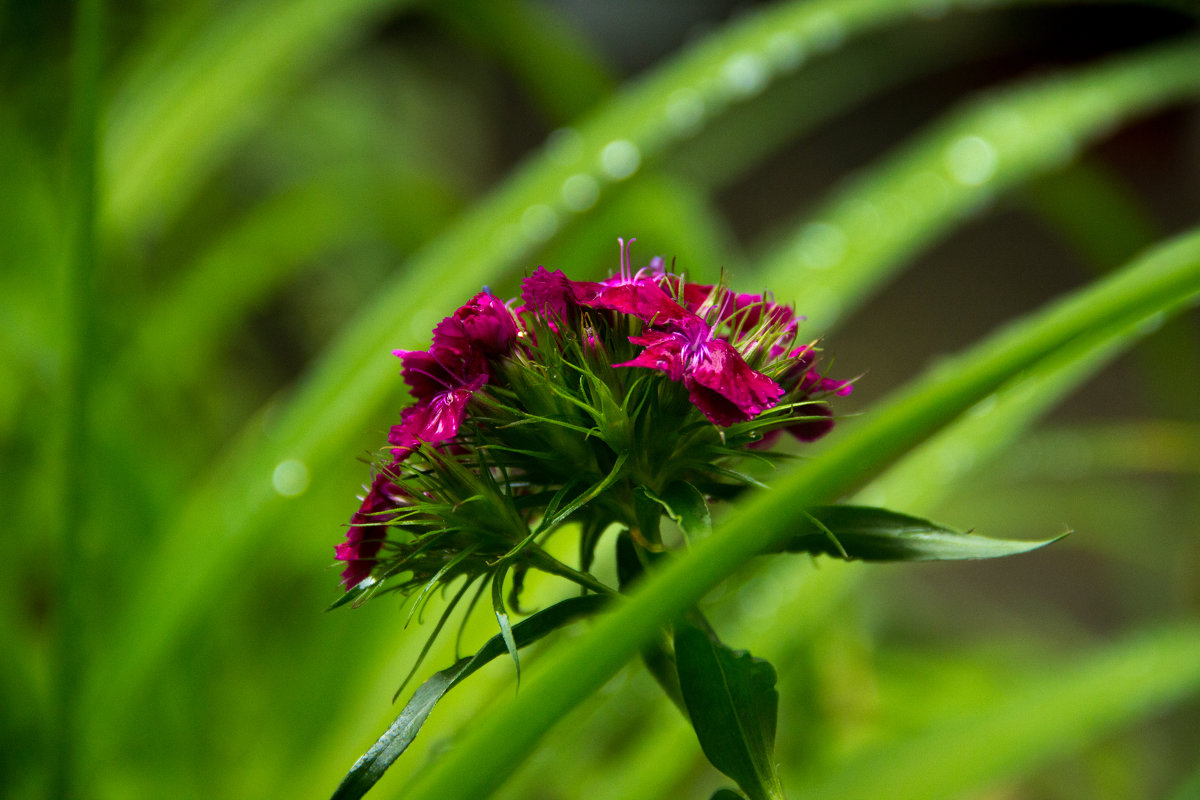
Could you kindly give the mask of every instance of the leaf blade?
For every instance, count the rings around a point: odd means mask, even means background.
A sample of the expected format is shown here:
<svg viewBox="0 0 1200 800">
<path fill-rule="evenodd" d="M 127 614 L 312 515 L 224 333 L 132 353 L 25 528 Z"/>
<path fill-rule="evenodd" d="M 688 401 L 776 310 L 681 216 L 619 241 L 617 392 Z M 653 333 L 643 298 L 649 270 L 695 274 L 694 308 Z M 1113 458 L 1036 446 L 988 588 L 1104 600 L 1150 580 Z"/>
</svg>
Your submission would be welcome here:
<svg viewBox="0 0 1200 800">
<path fill-rule="evenodd" d="M 752 800 L 768 800 L 782 797 L 782 789 L 772 759 L 777 718 L 778 694 L 775 688 L 776 676 L 774 668 L 765 660 L 752 657 L 747 651 L 733 651 L 709 631 L 680 620 L 675 627 L 675 655 L 681 690 L 698 739 L 707 758 L 721 772 L 734 779 Z"/>
<path fill-rule="evenodd" d="M 918 561 L 980 559 L 1019 554 L 1043 547 L 1061 539 L 1065 534 L 1053 538 L 1034 541 L 995 539 L 955 530 L 921 518 L 870 506 L 835 505 L 814 507 L 807 510 L 806 517 L 798 521 L 795 531 L 779 545 L 778 552 L 803 552 L 863 561 Z"/>
</svg>

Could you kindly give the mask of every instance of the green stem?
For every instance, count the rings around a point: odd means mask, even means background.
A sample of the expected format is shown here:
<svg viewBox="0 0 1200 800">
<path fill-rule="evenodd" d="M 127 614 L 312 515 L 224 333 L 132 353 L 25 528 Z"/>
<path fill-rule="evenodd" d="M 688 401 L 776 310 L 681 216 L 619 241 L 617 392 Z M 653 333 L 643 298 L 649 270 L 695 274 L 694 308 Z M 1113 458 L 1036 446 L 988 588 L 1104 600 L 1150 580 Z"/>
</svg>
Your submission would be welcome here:
<svg viewBox="0 0 1200 800">
<path fill-rule="evenodd" d="M 63 302 L 62 396 L 59 486 L 76 488 L 85 486 L 85 459 L 87 453 L 90 365 L 93 361 L 91 280 L 95 266 L 97 117 L 101 58 L 102 0 L 81 0 L 75 11 L 70 115 L 68 121 L 70 226 L 71 230 Z M 51 797 L 66 798 L 77 796 L 76 777 L 78 734 L 77 698 L 82 671 L 83 585 L 85 570 L 80 557 L 80 527 L 87 518 L 87 491 L 74 491 L 72 505 L 54 510 L 59 573 L 54 706 L 54 733 L 50 752 Z"/>
</svg>

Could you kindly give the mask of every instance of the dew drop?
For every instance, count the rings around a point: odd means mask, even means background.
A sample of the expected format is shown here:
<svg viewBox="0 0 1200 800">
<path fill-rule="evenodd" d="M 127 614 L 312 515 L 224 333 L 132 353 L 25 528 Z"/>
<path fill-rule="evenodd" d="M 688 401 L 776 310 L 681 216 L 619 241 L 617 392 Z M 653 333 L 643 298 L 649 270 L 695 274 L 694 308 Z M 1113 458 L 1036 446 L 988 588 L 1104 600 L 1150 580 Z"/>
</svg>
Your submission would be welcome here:
<svg viewBox="0 0 1200 800">
<path fill-rule="evenodd" d="M 813 222 L 804 227 L 799 236 L 797 246 L 797 253 L 801 261 L 809 267 L 817 269 L 827 269 L 841 262 L 846 253 L 848 243 L 845 235 L 839 227 L 825 222 Z"/>
<path fill-rule="evenodd" d="M 305 463 L 295 459 L 289 459 L 281 462 L 275 467 L 272 477 L 273 487 L 278 494 L 285 497 L 296 497 L 303 493 L 309 485 L 309 473 Z"/>
<path fill-rule="evenodd" d="M 769 77 L 769 69 L 767 63 L 761 56 L 751 53 L 740 53 L 729 58 L 724 64 L 721 71 L 722 78 L 729 95 L 734 98 L 746 98 L 759 93 L 765 88 Z"/>
<path fill-rule="evenodd" d="M 673 92 L 667 100 L 666 113 L 668 121 L 679 134 L 686 135 L 693 133 L 698 129 L 704 117 L 705 109 L 703 98 L 695 89 L 683 88 Z"/>
<path fill-rule="evenodd" d="M 615 180 L 622 180 L 633 175 L 640 168 L 641 155 L 637 146 L 629 140 L 622 139 L 609 142 L 601 152 L 600 159 L 601 167 L 608 176 Z"/>
<path fill-rule="evenodd" d="M 995 148 L 988 142 L 980 137 L 971 135 L 962 137 L 956 140 L 947 147 L 944 157 L 945 166 L 951 177 L 961 184 L 968 186 L 978 186 L 984 184 L 994 176 L 997 165 L 997 154 Z"/>
<path fill-rule="evenodd" d="M 544 242 L 552 237 L 557 230 L 559 225 L 558 217 L 554 210 L 545 204 L 536 204 L 527 208 L 522 216 L 521 225 L 522 231 L 526 237 L 534 242 Z"/>
<path fill-rule="evenodd" d="M 586 211 L 595 205 L 598 199 L 600 190 L 599 183 L 592 176 L 585 173 L 579 173 L 569 177 L 564 181 L 561 193 L 564 202 L 569 209 L 576 212 Z"/>
<path fill-rule="evenodd" d="M 878 201 L 885 223 L 881 231 L 881 238 L 892 239 L 899 235 L 914 219 L 914 205 L 911 198 L 902 191 L 883 192 Z"/>
</svg>

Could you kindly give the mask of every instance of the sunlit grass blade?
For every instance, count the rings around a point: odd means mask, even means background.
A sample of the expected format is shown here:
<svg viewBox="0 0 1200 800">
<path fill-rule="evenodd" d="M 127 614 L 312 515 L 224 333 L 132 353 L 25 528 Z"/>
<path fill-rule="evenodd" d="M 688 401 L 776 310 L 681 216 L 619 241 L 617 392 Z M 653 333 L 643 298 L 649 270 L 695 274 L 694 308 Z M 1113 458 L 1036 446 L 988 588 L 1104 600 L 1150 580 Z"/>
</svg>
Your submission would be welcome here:
<svg viewBox="0 0 1200 800">
<path fill-rule="evenodd" d="M 650 638 L 662 623 L 676 617 L 749 559 L 784 538 L 791 519 L 800 509 L 858 487 L 1008 380 L 1090 332 L 1127 324 L 1167 310 L 1176 310 L 1200 294 L 1200 235 L 1199 231 L 1162 246 L 1115 275 L 993 335 L 969 351 L 940 365 L 852 429 L 837 437 L 814 458 L 779 478 L 773 491 L 757 493 L 727 517 L 712 536 L 670 564 L 634 592 L 630 601 L 604 618 L 583 639 L 563 645 L 537 666 L 521 695 L 476 724 L 455 750 L 418 779 L 408 796 L 412 799 L 481 795 L 495 787 L 559 717 L 604 682 Z"/>
<path fill-rule="evenodd" d="M 759 279 L 781 296 L 794 299 L 817 331 L 822 331 L 877 289 L 909 256 L 981 208 L 1000 191 L 1066 162 L 1083 143 L 1109 131 L 1120 120 L 1200 92 L 1200 44 L 1189 40 L 1114 58 L 1108 62 L 978 99 L 910 142 L 842 190 L 764 261 Z"/>
<path fill-rule="evenodd" d="M 103 160 L 108 192 L 103 227 L 109 237 L 135 234 L 150 222 L 161 224 L 169 220 L 214 163 L 276 103 L 282 102 L 297 80 L 339 44 L 388 10 L 408 4 L 408 0 L 351 0 L 345 3 L 322 0 L 263 0 L 220 7 L 214 19 L 180 18 L 176 30 L 158 32 L 113 98 Z"/>
<path fill-rule="evenodd" d="M 1002 703 L 964 711 L 960 717 L 878 747 L 843 765 L 827 780 L 806 788 L 800 795 L 811 800 L 850 800 L 888 796 L 936 799 L 958 797 L 1077 751 L 1082 745 L 1163 708 L 1174 701 L 1200 693 L 1200 628 L 1193 624 L 1180 624 L 1132 636 L 1090 655 L 1081 663 L 1056 665 L 1012 688 Z"/>
</svg>

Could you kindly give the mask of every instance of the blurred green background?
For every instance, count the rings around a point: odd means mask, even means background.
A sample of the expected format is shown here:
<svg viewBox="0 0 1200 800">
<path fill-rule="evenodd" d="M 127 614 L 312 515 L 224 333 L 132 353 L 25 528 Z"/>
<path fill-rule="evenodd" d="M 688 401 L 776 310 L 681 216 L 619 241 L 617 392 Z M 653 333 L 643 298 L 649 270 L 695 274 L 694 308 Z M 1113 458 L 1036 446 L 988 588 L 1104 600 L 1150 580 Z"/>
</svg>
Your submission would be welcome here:
<svg viewBox="0 0 1200 800">
<path fill-rule="evenodd" d="M 389 700 L 424 639 L 393 598 L 323 614 L 340 591 L 332 557 L 376 447 L 406 400 L 391 348 L 423 346 L 433 324 L 486 283 L 506 298 L 537 263 L 596 278 L 616 268 L 616 236 L 637 236 L 636 260 L 660 253 L 700 280 L 724 273 L 742 292 L 769 288 L 810 318 L 801 335 L 823 336 L 837 376 L 862 374 L 841 425 L 939 358 L 1197 222 L 1200 210 L 1200 30 L 1191 4 L 821 1 L 812 3 L 298 0 L 0 4 L 0 514 L 7 530 L 0 609 L 0 797 L 324 797 L 397 712 Z M 708 602 L 726 641 L 773 660 L 782 678 L 778 759 L 794 797 L 1200 798 L 1200 538 L 1199 323 L 1194 312 L 1166 324 L 1085 381 L 1016 402 L 1050 415 L 1026 432 L 1027 419 L 966 446 L 931 448 L 863 492 L 861 499 L 999 537 L 1038 538 L 1073 528 L 1065 542 L 1006 562 L 868 567 L 790 558 L 741 576 Z M 557 728 L 500 794 L 511 798 L 703 798 L 721 784 L 675 711 L 635 664 Z M 515 683 L 510 664 L 495 663 L 448 697 L 372 796 L 402 797 L 404 782 Z M 468 648 L 493 632 L 482 613 L 468 623 Z M 453 658 L 451 638 L 428 658 L 422 677 Z"/>
</svg>

